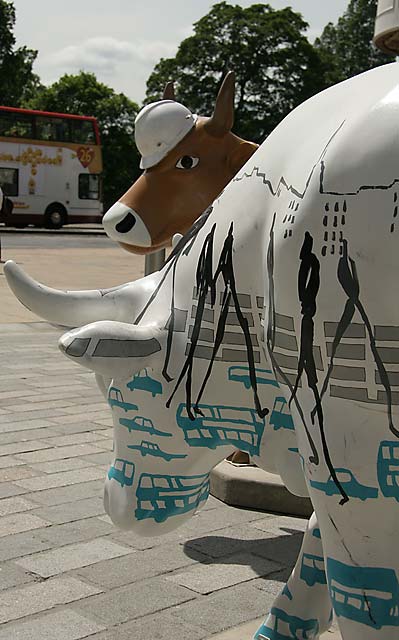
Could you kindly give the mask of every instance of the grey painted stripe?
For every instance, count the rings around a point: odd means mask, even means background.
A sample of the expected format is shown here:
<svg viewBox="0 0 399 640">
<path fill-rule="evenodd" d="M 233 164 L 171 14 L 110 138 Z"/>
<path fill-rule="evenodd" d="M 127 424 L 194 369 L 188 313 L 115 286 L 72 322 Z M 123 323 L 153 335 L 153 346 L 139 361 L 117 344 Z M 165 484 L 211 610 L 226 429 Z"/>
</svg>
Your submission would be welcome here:
<svg viewBox="0 0 399 640">
<path fill-rule="evenodd" d="M 257 306 L 260 309 L 262 309 L 264 305 L 264 298 L 260 296 L 256 296 Z"/>
<path fill-rule="evenodd" d="M 366 334 L 364 325 L 359 323 L 351 323 L 343 335 L 344 338 L 364 338 Z M 324 331 L 326 337 L 334 338 L 336 334 L 338 323 L 334 322 L 324 322 Z"/>
<path fill-rule="evenodd" d="M 363 402 L 369 402 L 367 391 L 368 390 L 364 388 L 360 388 L 342 387 L 334 385 L 330 385 L 330 396 L 335 397 L 352 400 Z"/>
<path fill-rule="evenodd" d="M 276 352 L 274 352 L 274 356 L 278 365 L 282 368 L 284 368 L 291 369 L 297 371 L 298 367 L 298 358 L 293 356 L 290 356 Z"/>
<path fill-rule="evenodd" d="M 147 340 L 135 340 L 101 339 L 98 343 L 93 354 L 93 357 L 111 357 L 116 358 L 139 357 L 148 356 L 161 350 L 161 347 L 158 341 L 154 337 Z"/>
<path fill-rule="evenodd" d="M 276 347 L 280 347 L 288 350 L 298 352 L 298 346 L 297 341 L 295 336 L 278 332 L 275 332 L 275 343 Z"/>
<path fill-rule="evenodd" d="M 199 359 L 210 360 L 211 360 L 213 351 L 213 348 L 211 347 L 206 346 L 202 345 L 197 345 L 194 352 L 194 357 Z M 190 348 L 191 344 L 187 344 L 185 353 L 186 357 L 189 353 Z M 215 359 L 216 361 L 220 361 L 222 359 L 220 355 L 218 355 Z"/>
<path fill-rule="evenodd" d="M 214 344 L 214 332 L 212 329 L 201 327 L 199 335 L 199 340 L 213 344 Z M 189 326 L 189 338 L 191 338 L 193 331 L 193 326 Z"/>
<path fill-rule="evenodd" d="M 193 298 L 194 300 L 198 300 L 198 294 L 197 289 L 195 286 L 193 289 Z M 206 297 L 206 302 L 209 304 L 211 304 L 211 295 L 209 292 Z"/>
<path fill-rule="evenodd" d="M 226 324 L 229 325 L 235 326 L 239 326 L 239 323 L 237 315 L 235 312 L 229 312 L 228 311 Z M 253 327 L 254 326 L 254 322 L 252 314 L 249 312 L 243 312 L 243 316 L 247 319 L 249 327 Z"/>
<path fill-rule="evenodd" d="M 231 332 L 225 331 L 223 338 L 223 344 L 240 345 L 245 345 L 245 336 L 241 333 L 235 332 Z M 250 334 L 251 340 L 253 346 L 258 347 L 259 345 L 257 337 L 255 334 Z"/>
<path fill-rule="evenodd" d="M 183 310 L 176 308 L 174 310 L 174 322 L 173 331 L 178 332 L 184 332 L 186 328 L 186 324 L 188 312 L 185 310 Z M 170 316 L 165 326 L 166 329 L 168 329 L 170 325 L 171 320 L 171 316 Z"/>
<path fill-rule="evenodd" d="M 381 326 L 375 325 L 375 340 L 386 341 L 390 340 L 395 341 L 399 341 L 399 327 L 395 326 Z"/>
<path fill-rule="evenodd" d="M 332 379 L 341 380 L 346 380 L 359 381 L 364 382 L 366 379 L 366 373 L 364 368 L 347 366 L 335 365 L 332 372 L 331 377 Z"/>
<path fill-rule="evenodd" d="M 370 399 L 367 393 L 367 389 L 361 388 L 354 388 L 342 387 L 331 385 L 330 388 L 330 395 L 334 397 L 368 403 L 369 404 L 378 404 L 385 405 L 387 404 L 387 400 L 385 391 L 377 391 L 377 400 Z M 399 392 L 393 390 L 391 400 L 393 405 L 399 405 Z"/>
<path fill-rule="evenodd" d="M 338 345 L 335 353 L 335 357 L 338 358 L 348 359 L 355 360 L 365 360 L 365 346 L 361 344 L 352 344 L 342 343 Z M 327 354 L 330 358 L 332 351 L 332 342 L 326 342 L 327 350 Z"/>
<path fill-rule="evenodd" d="M 317 370 L 322 371 L 324 370 L 322 358 L 321 354 L 321 350 L 319 346 L 313 346 L 313 355 L 315 363 L 315 366 Z"/>
<path fill-rule="evenodd" d="M 296 380 L 296 375 L 291 373 L 283 372 L 284 376 L 282 375 L 277 371 L 276 374 L 276 378 L 280 384 L 285 385 L 286 385 L 284 378 L 288 379 L 289 383 L 293 386 L 295 384 Z M 299 381 L 298 387 L 302 387 L 302 383 L 303 382 Z"/>
<path fill-rule="evenodd" d="M 204 308 L 203 319 L 205 321 L 209 322 L 213 322 L 214 320 L 214 309 Z M 191 312 L 191 318 L 195 318 L 196 316 L 197 310 L 197 306 L 193 304 Z"/>
<path fill-rule="evenodd" d="M 276 313 L 275 318 L 276 327 L 290 331 L 294 331 L 294 322 L 293 318 L 282 314 Z"/>
<path fill-rule="evenodd" d="M 65 352 L 67 355 L 75 357 L 81 357 L 85 353 L 90 342 L 90 338 L 75 338 L 66 349 Z"/>
<path fill-rule="evenodd" d="M 378 352 L 381 358 L 384 363 L 395 364 L 399 363 L 399 348 L 389 347 L 379 347 Z"/>
<path fill-rule="evenodd" d="M 222 360 L 226 362 L 247 362 L 248 358 L 246 350 L 237 350 L 225 348 L 222 351 Z M 260 363 L 260 355 L 259 351 L 254 351 L 254 363 Z"/>
<path fill-rule="evenodd" d="M 239 304 L 241 308 L 252 308 L 251 299 L 251 294 L 239 293 L 237 295 Z M 224 294 L 221 291 L 220 296 L 220 304 L 222 304 Z M 234 306 L 234 302 L 232 297 L 231 297 L 229 307 Z"/>
<path fill-rule="evenodd" d="M 399 386 L 399 372 L 393 372 L 387 371 L 387 376 L 388 374 L 389 381 L 392 386 Z M 375 371 L 375 380 L 376 384 L 382 384 L 380 375 L 378 371 Z"/>
</svg>

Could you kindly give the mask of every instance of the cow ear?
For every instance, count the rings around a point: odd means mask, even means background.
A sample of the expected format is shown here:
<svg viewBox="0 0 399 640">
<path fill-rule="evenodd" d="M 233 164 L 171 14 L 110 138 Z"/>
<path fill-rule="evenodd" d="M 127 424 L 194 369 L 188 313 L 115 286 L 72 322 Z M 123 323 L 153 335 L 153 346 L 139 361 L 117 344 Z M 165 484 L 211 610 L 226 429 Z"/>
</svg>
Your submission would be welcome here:
<svg viewBox="0 0 399 640">
<path fill-rule="evenodd" d="M 231 130 L 234 122 L 234 106 L 235 84 L 235 73 L 231 70 L 224 79 L 217 96 L 213 115 L 209 118 L 205 125 L 205 128 L 210 135 L 217 137 L 221 137 Z"/>
<path fill-rule="evenodd" d="M 240 145 L 236 147 L 230 155 L 228 159 L 228 165 L 231 170 L 233 174 L 237 173 L 241 168 L 249 159 L 253 155 L 257 149 L 258 145 L 254 143 L 243 141 Z"/>
<path fill-rule="evenodd" d="M 173 81 L 169 81 L 165 86 L 163 94 L 163 100 L 171 100 L 175 101 L 174 85 Z"/>
</svg>

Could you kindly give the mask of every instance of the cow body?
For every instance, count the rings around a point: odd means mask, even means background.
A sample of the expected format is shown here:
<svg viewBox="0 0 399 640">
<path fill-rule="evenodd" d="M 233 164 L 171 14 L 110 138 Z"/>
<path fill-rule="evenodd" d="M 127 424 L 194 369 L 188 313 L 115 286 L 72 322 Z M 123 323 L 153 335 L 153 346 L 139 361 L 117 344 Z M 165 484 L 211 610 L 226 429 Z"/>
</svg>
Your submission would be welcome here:
<svg viewBox="0 0 399 640">
<path fill-rule="evenodd" d="M 234 445 L 249 451 L 259 466 L 280 471 L 291 489 L 300 486 L 302 464 L 324 546 L 301 552 L 319 560 L 312 578 L 300 577 L 306 586 L 296 599 L 288 589 L 280 595 L 256 638 L 318 638 L 327 620 L 326 582 L 344 640 L 392 639 L 399 624 L 399 564 L 395 544 L 398 531 L 399 469 L 398 369 L 399 309 L 394 293 L 398 266 L 397 240 L 399 129 L 399 87 L 396 63 L 353 78 L 310 99 L 286 118 L 233 180 L 200 223 L 176 247 L 139 314 L 128 307 L 129 287 L 109 294 L 120 307 L 118 321 L 97 322 L 65 335 L 60 342 L 64 353 L 102 376 L 112 378 L 112 408 L 115 430 L 115 460 L 107 477 L 106 509 L 116 524 L 146 535 L 170 530 L 190 516 L 207 497 L 209 471 Z M 270 462 L 267 434 L 284 433 L 293 465 L 276 449 Z M 309 611 L 309 603 L 316 592 L 320 594 L 320 616 Z M 293 430 L 283 408 L 290 404 Z M 142 416 L 141 409 L 149 395 L 153 399 Z M 315 531 L 314 522 L 305 538 L 305 546 Z M 296 469 L 291 478 L 284 476 L 284 469 Z M 264 371 L 274 371 L 266 384 Z"/>
</svg>

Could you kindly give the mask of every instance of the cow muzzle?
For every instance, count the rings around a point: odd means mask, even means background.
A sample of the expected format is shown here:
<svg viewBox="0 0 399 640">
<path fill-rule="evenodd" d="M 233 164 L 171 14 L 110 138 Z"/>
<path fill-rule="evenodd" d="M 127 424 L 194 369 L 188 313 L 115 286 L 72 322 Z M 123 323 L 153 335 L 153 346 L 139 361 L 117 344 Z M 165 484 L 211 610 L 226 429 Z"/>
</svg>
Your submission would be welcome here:
<svg viewBox="0 0 399 640">
<path fill-rule="evenodd" d="M 116 202 L 107 212 L 104 216 L 102 220 L 103 225 L 106 232 L 109 237 L 117 242 L 140 247 L 151 247 L 152 243 L 151 236 L 146 226 L 137 213 L 132 209 L 120 202 Z"/>
</svg>

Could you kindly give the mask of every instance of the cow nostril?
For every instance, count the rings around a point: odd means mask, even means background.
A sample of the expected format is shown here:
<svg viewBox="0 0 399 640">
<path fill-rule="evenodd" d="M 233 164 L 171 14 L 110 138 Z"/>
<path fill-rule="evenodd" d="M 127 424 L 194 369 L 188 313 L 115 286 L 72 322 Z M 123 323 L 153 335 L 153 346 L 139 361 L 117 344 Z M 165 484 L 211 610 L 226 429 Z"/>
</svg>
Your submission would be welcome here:
<svg viewBox="0 0 399 640">
<path fill-rule="evenodd" d="M 127 213 L 123 219 L 117 224 L 115 228 L 117 232 L 122 233 L 127 233 L 133 228 L 136 223 L 136 219 L 135 216 L 130 213 Z"/>
</svg>

